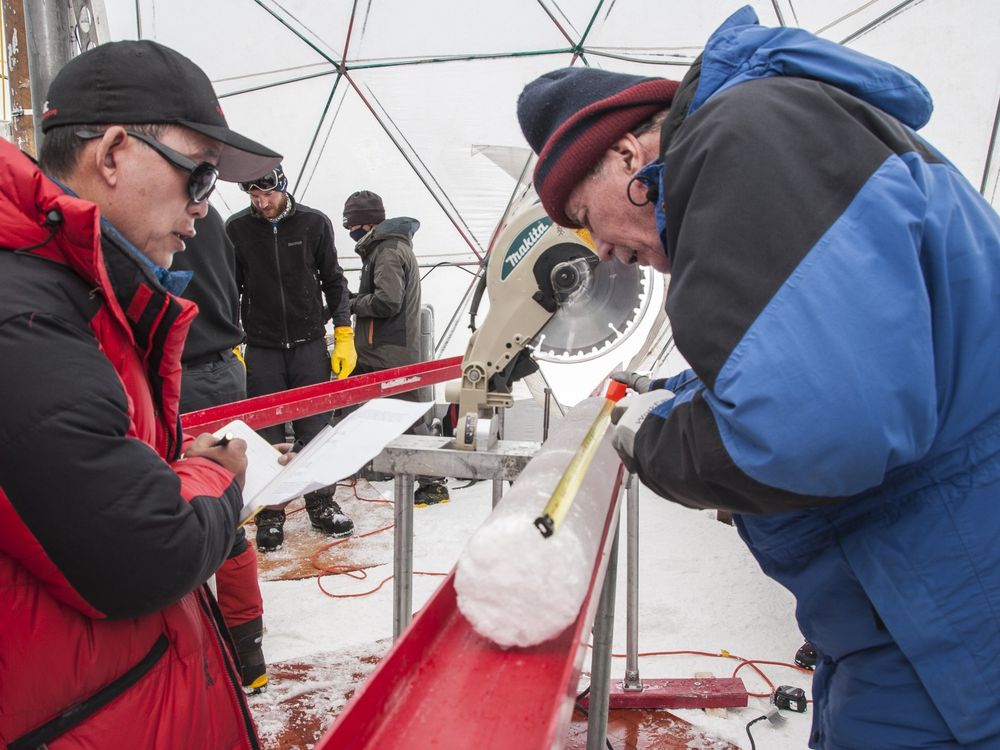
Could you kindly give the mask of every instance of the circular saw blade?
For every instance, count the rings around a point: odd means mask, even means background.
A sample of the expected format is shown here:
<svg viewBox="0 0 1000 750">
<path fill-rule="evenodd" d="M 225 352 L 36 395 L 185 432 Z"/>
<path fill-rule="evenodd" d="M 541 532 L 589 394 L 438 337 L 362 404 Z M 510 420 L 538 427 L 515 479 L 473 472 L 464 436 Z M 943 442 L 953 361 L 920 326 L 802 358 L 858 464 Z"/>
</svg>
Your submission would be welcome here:
<svg viewBox="0 0 1000 750">
<path fill-rule="evenodd" d="M 621 343 L 632 331 L 648 304 L 649 272 L 636 265 L 626 265 L 615 259 L 587 267 L 590 271 L 588 279 L 561 304 L 551 319 L 541 330 L 534 341 L 535 359 L 556 362 L 581 361 L 600 356 Z"/>
</svg>

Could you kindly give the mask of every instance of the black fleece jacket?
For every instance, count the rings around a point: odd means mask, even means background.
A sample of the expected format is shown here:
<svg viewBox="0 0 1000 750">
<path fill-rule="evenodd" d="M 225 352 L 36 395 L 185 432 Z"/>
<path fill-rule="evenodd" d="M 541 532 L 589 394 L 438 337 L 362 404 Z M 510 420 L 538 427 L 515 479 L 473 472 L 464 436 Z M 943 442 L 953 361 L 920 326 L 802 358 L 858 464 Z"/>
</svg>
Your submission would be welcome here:
<svg viewBox="0 0 1000 750">
<path fill-rule="evenodd" d="M 186 251 L 174 255 L 172 270 L 192 270 L 193 278 L 181 296 L 197 303 L 200 312 L 189 330 L 182 357 L 183 364 L 189 364 L 210 355 L 233 348 L 243 342 L 243 332 L 239 324 L 239 295 L 236 284 L 234 248 L 226 233 L 222 218 L 216 209 L 210 205 L 207 216 L 195 223 L 196 237 L 186 241 Z"/>
<path fill-rule="evenodd" d="M 225 229 L 235 248 L 237 285 L 241 296 L 241 315 L 248 345 L 287 349 L 325 336 L 325 321 L 332 317 L 334 326 L 351 326 L 347 280 L 338 262 L 331 221 L 322 212 L 296 203 L 289 193 L 290 208 L 282 218 L 273 223 L 249 207 L 229 218 Z"/>
</svg>

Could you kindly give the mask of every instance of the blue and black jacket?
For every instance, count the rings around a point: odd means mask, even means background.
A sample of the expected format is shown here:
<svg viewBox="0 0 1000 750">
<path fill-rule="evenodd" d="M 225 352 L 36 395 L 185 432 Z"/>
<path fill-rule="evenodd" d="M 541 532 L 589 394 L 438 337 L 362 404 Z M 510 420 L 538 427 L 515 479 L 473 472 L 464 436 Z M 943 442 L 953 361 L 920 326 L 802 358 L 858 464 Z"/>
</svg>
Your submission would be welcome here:
<svg viewBox="0 0 1000 750">
<path fill-rule="evenodd" d="M 950 163 L 915 133 L 931 117 L 931 97 L 917 80 L 896 68 L 797 29 L 762 28 L 749 7 L 737 12 L 713 36 L 681 86 L 661 133 L 662 159 L 645 171 L 659 182 L 658 227 L 673 269 L 666 305 L 676 341 L 697 377 L 674 378 L 675 397 L 658 407 L 636 435 L 635 456 L 643 483 L 683 505 L 736 510 L 740 531 L 765 571 L 797 594 L 799 625 L 823 656 L 814 686 L 818 703 L 813 747 L 871 747 L 853 736 L 850 710 L 834 723 L 824 706 L 850 703 L 851 677 L 838 666 L 885 636 L 897 644 L 953 736 L 965 747 L 1000 747 L 1000 695 L 994 675 L 1000 660 L 1000 227 L 997 214 Z"/>
</svg>

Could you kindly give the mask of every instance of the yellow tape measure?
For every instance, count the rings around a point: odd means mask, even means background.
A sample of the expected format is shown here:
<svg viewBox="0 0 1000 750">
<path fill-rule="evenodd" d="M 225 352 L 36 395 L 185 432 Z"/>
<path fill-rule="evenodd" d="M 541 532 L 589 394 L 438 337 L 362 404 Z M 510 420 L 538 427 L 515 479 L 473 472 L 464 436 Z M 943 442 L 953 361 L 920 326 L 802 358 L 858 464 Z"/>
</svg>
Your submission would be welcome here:
<svg viewBox="0 0 1000 750">
<path fill-rule="evenodd" d="M 534 520 L 534 524 L 545 538 L 551 537 L 561 526 L 573 503 L 588 469 L 610 423 L 611 412 L 617 402 L 625 393 L 626 388 L 624 384 L 613 381 L 608 388 L 605 403 L 564 472 L 543 511 L 542 515 Z"/>
</svg>

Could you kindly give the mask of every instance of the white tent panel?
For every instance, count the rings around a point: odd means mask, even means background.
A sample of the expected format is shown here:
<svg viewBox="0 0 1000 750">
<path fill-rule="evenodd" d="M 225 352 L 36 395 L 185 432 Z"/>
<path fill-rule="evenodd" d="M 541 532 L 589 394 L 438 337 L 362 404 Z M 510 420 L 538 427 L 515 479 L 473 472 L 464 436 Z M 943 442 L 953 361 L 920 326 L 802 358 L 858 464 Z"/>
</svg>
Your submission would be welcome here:
<svg viewBox="0 0 1000 750">
<path fill-rule="evenodd" d="M 112 38 L 152 37 L 179 49 L 204 67 L 217 86 L 233 127 L 282 151 L 296 198 L 327 213 L 335 224 L 342 261 L 347 268 L 358 267 L 339 219 L 345 197 L 362 187 L 382 194 L 390 214 L 414 216 L 423 223 L 414 245 L 425 267 L 424 296 L 435 305 L 439 335 L 463 305 L 474 264 L 484 255 L 516 185 L 514 155 L 526 145 L 516 123 L 515 104 L 523 85 L 545 71 L 575 63 L 639 74 L 681 78 L 712 30 L 745 2 L 741 0 L 704 0 L 696 3 L 659 0 L 426 0 L 340 0 L 106 0 Z M 1000 35 L 1000 19 L 995 0 L 751 0 L 763 24 L 797 25 L 898 65 L 924 81 L 937 107 L 924 133 L 978 188 L 983 182 L 1000 92 L 1000 70 L 991 45 Z M 232 186 L 222 186 L 217 200 L 225 213 L 242 207 L 247 199 Z M 460 353 L 464 348 L 466 322 L 463 316 L 451 345 L 440 353 Z M 997 159 L 994 159 L 988 194 L 995 202 Z M 500 164 L 484 154 L 506 153 Z"/>
</svg>

